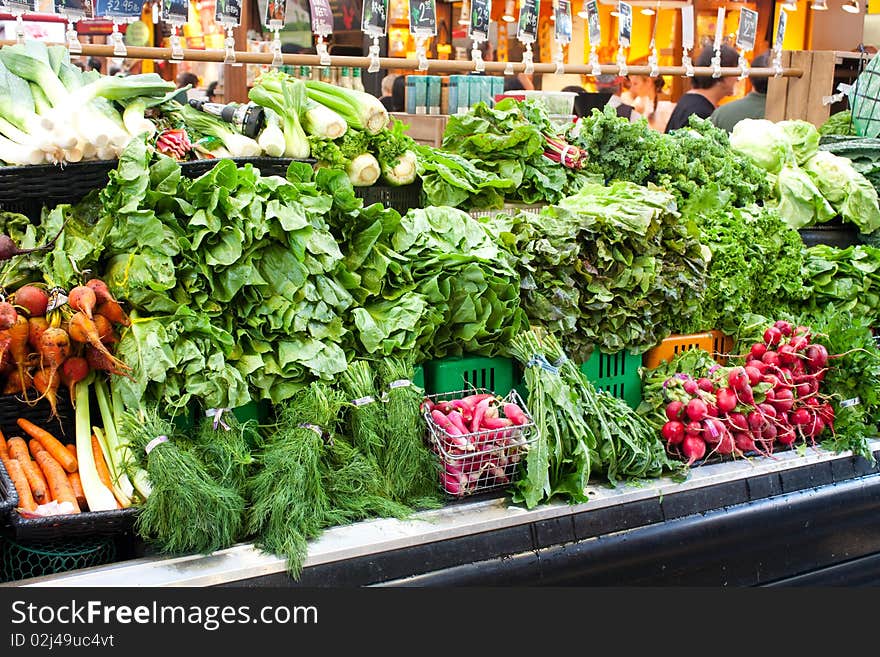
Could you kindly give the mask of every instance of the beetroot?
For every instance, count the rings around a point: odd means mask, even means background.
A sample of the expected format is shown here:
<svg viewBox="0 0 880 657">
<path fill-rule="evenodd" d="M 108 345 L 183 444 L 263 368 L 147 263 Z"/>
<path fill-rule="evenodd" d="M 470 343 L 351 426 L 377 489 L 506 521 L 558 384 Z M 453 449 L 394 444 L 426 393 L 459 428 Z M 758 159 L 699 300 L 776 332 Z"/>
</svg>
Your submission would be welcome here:
<svg viewBox="0 0 880 657">
<path fill-rule="evenodd" d="M 18 289 L 14 296 L 14 301 L 16 305 L 22 308 L 26 311 L 28 317 L 36 317 L 45 315 L 49 301 L 49 297 L 45 290 L 34 285 L 25 285 Z"/>
<path fill-rule="evenodd" d="M 13 305 L 8 302 L 4 301 L 0 303 L 0 330 L 8 330 L 17 324 L 18 314 Z"/>
</svg>

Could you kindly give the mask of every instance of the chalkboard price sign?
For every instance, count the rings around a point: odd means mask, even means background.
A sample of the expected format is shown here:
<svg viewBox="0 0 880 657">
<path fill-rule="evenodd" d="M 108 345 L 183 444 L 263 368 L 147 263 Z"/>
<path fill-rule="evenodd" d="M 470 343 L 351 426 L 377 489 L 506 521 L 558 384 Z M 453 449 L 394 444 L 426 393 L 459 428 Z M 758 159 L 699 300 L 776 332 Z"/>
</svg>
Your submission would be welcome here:
<svg viewBox="0 0 880 657">
<path fill-rule="evenodd" d="M 490 19 L 490 0 L 472 0 L 471 7 L 471 13 L 469 31 L 469 37 L 473 40 L 485 40 L 488 38 Z"/>
<path fill-rule="evenodd" d="M 555 24 L 554 28 L 556 40 L 560 43 L 566 44 L 571 42 L 572 34 L 572 23 L 571 4 L 570 0 L 557 0 L 554 16 L 555 16 Z"/>
<path fill-rule="evenodd" d="M 384 36 L 387 32 L 387 0 L 364 0 L 363 4 L 362 21 L 362 31 L 370 36 Z"/>
<path fill-rule="evenodd" d="M 436 0 L 410 0 L 409 5 L 409 18 L 410 32 L 416 36 L 435 36 L 437 32 Z"/>
<path fill-rule="evenodd" d="M 188 14 L 189 4 L 187 0 L 162 0 L 161 11 L 162 21 L 173 24 L 185 24 L 188 20 Z"/>
<path fill-rule="evenodd" d="M 264 19 L 264 25 L 274 28 L 280 28 L 285 24 L 286 6 L 286 0 L 269 0 L 266 4 L 266 11 Z"/>
<path fill-rule="evenodd" d="M 624 2 L 618 2 L 618 40 L 620 45 L 624 47 L 630 45 L 632 36 L 632 6 Z"/>
<path fill-rule="evenodd" d="M 143 3 L 137 0 L 97 0 L 96 7 L 96 17 L 119 18 L 138 19 L 141 15 L 142 7 Z"/>
<path fill-rule="evenodd" d="M 333 33 L 333 15 L 329 0 L 309 0 L 311 11 L 311 23 L 313 33 L 326 36 Z"/>
<path fill-rule="evenodd" d="M 601 44 L 601 26 L 597 0 L 589 0 L 584 6 L 586 10 L 590 45 L 597 47 Z"/>
<path fill-rule="evenodd" d="M 55 12 L 63 16 L 75 18 L 94 17 L 94 7 L 91 0 L 54 0 L 54 4 Z"/>
<path fill-rule="evenodd" d="M 537 29 L 540 0 L 522 0 L 519 17 L 518 24 L 517 38 L 523 43 L 535 41 L 537 36 Z"/>
<path fill-rule="evenodd" d="M 754 49 L 756 38 L 758 19 L 758 12 L 746 8 L 740 9 L 739 26 L 737 36 L 737 45 L 744 51 L 750 51 Z"/>
<path fill-rule="evenodd" d="M 220 23 L 228 27 L 236 27 L 240 25 L 241 15 L 241 0 L 216 0 L 215 9 L 215 20 Z"/>
</svg>

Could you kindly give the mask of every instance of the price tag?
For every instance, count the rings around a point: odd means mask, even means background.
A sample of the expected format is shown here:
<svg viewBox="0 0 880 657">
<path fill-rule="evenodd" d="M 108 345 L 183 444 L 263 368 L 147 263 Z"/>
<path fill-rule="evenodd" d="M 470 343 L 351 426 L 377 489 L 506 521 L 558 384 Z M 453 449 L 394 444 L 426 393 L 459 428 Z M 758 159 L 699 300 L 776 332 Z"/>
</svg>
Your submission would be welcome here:
<svg viewBox="0 0 880 657">
<path fill-rule="evenodd" d="M 488 38 L 490 19 L 490 0 L 472 0 L 471 5 L 470 26 L 469 24 L 468 35 L 471 40 L 478 41 L 484 41 Z"/>
<path fill-rule="evenodd" d="M 781 10 L 779 17 L 779 22 L 777 27 L 775 40 L 773 48 L 781 52 L 783 48 L 784 41 L 787 23 L 787 12 Z"/>
<path fill-rule="evenodd" d="M 362 31 L 366 34 L 373 37 L 384 36 L 387 32 L 387 0 L 364 0 L 362 18 Z"/>
<path fill-rule="evenodd" d="M 137 20 L 141 17 L 143 3 L 136 0 L 97 0 L 96 5 L 96 17 L 104 17 L 116 19 L 131 20 Z"/>
<path fill-rule="evenodd" d="M 682 47 L 686 50 L 690 50 L 694 48 L 694 6 L 690 4 L 681 7 L 682 27 Z"/>
<path fill-rule="evenodd" d="M 589 0 L 584 6 L 587 13 L 588 32 L 590 45 L 595 48 L 601 45 L 601 26 L 597 0 Z"/>
<path fill-rule="evenodd" d="M 24 0 L 0 0 L 0 7 L 8 9 L 10 13 L 17 14 L 34 11 L 34 6 L 33 2 L 28 2 Z"/>
<path fill-rule="evenodd" d="M 273 30 L 278 30 L 284 27 L 286 11 L 286 0 L 268 0 L 263 24 Z"/>
<path fill-rule="evenodd" d="M 621 47 L 625 47 L 630 45 L 632 36 L 632 6 L 625 2 L 618 2 L 618 41 Z"/>
<path fill-rule="evenodd" d="M 174 25 L 182 25 L 188 23 L 189 11 L 189 2 L 186 0 L 162 0 L 161 11 L 161 15 L 162 21 Z"/>
<path fill-rule="evenodd" d="M 532 43 L 536 40 L 537 34 L 538 17 L 540 4 L 540 0 L 522 0 L 519 16 L 517 34 L 517 39 L 523 43 Z"/>
<path fill-rule="evenodd" d="M 714 51 L 720 51 L 724 39 L 725 19 L 726 9 L 723 7 L 719 7 L 717 11 L 716 28 L 714 39 Z"/>
<path fill-rule="evenodd" d="M 554 29 L 557 42 L 564 44 L 570 43 L 572 38 L 572 21 L 571 4 L 570 0 L 557 0 L 555 11 L 555 25 Z"/>
<path fill-rule="evenodd" d="M 312 32 L 316 34 L 326 36 L 333 33 L 333 15 L 329 0 L 309 0 L 311 11 L 311 18 Z"/>
<path fill-rule="evenodd" d="M 239 27 L 241 18 L 241 0 L 216 0 L 215 9 L 215 20 L 228 28 L 233 27 Z"/>
<path fill-rule="evenodd" d="M 737 37 L 737 46 L 743 51 L 750 51 L 754 49 L 756 38 L 758 19 L 758 12 L 746 8 L 740 9 L 739 23 Z"/>
<path fill-rule="evenodd" d="M 409 20 L 410 32 L 415 36 L 429 37 L 437 35 L 437 27 L 436 0 L 410 0 L 409 5 Z"/>
<path fill-rule="evenodd" d="M 91 0 L 54 0 L 54 4 L 55 12 L 70 19 L 92 18 L 94 15 L 94 8 Z"/>
</svg>

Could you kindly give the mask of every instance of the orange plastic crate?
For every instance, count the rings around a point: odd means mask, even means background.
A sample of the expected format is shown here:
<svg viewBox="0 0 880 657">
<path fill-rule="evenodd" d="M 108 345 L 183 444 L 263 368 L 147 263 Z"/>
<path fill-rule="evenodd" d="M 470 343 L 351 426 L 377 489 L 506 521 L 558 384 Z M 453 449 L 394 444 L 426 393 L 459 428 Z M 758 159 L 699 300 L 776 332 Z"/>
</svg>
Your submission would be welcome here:
<svg viewBox="0 0 880 657">
<path fill-rule="evenodd" d="M 702 349 L 714 355 L 715 335 L 711 332 L 697 334 L 679 335 L 672 335 L 662 340 L 660 344 L 654 347 L 645 353 L 643 363 L 645 368 L 654 369 L 664 362 L 668 362 L 681 352 L 693 349 Z"/>
<path fill-rule="evenodd" d="M 734 341 L 732 337 L 728 336 L 721 331 L 714 330 L 710 332 L 713 336 L 713 347 L 711 352 L 715 360 L 721 365 L 726 365 L 728 360 L 727 355 L 731 353 L 734 346 Z"/>
</svg>

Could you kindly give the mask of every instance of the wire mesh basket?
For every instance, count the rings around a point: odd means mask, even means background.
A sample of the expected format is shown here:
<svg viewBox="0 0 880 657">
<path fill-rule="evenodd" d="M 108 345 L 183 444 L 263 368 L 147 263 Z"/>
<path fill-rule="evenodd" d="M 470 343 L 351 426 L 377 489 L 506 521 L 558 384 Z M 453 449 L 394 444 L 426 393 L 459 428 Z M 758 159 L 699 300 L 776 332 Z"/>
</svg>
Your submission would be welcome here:
<svg viewBox="0 0 880 657">
<path fill-rule="evenodd" d="M 423 404 L 423 411 L 428 430 L 428 436 L 432 449 L 437 456 L 441 490 L 450 498 L 458 498 L 508 487 L 514 483 L 522 471 L 520 464 L 529 448 L 538 438 L 537 427 L 522 398 L 514 388 L 505 397 L 498 397 L 486 389 L 479 388 L 429 395 L 425 398 L 435 406 L 477 394 L 490 395 L 497 400 L 499 409 L 506 403 L 516 404 L 527 418 L 525 423 L 502 428 L 468 432 L 455 437 L 444 430 L 435 420 L 431 413 L 431 405 Z"/>
<path fill-rule="evenodd" d="M 115 541 L 110 537 L 89 537 L 40 542 L 19 542 L 11 538 L 0 537 L 0 582 L 11 582 L 111 563 L 115 560 L 117 551 Z"/>
</svg>

